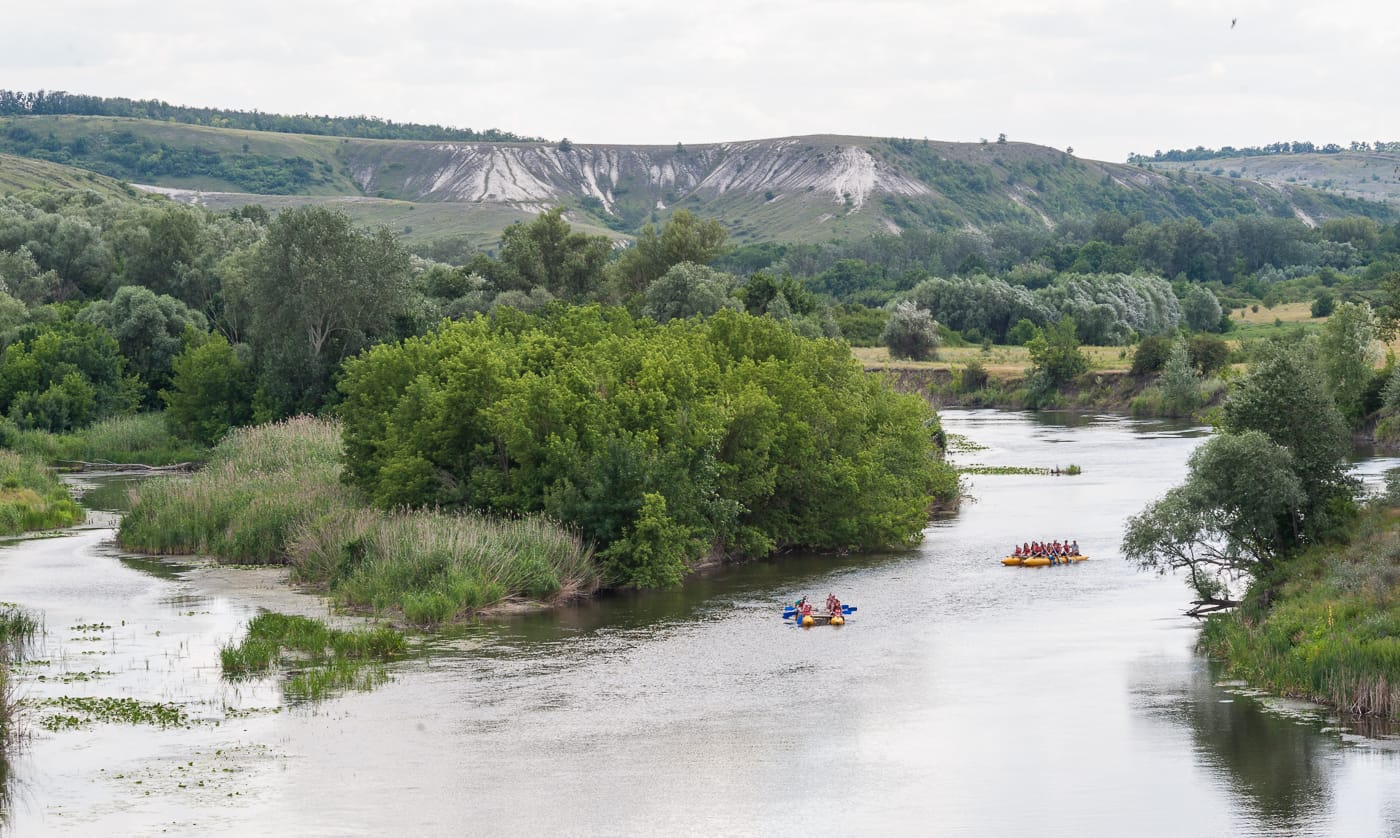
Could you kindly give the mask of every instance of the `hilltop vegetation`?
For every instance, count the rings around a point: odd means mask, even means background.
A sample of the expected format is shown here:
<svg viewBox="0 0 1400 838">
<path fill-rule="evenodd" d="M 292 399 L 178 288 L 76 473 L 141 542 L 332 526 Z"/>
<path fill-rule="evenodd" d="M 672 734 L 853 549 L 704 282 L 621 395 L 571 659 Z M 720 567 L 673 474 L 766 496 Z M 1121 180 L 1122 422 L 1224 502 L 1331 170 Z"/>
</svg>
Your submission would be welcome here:
<svg viewBox="0 0 1400 838">
<path fill-rule="evenodd" d="M 565 206 L 576 224 L 633 236 L 646 223 L 662 223 L 679 209 L 719 219 L 737 243 L 852 241 L 880 233 L 988 229 L 1005 225 L 1045 230 L 1107 212 L 1138 213 L 1149 221 L 1196 219 L 1202 222 L 1259 215 L 1326 219 L 1360 214 L 1387 220 L 1390 209 L 1289 183 L 1272 186 L 1210 174 L 1170 176 L 1138 166 L 1083 160 L 1067 152 L 1019 142 L 952 143 L 889 138 L 814 136 L 699 145 L 643 146 L 532 142 L 488 143 L 429 135 L 390 139 L 291 133 L 197 124 L 127 116 L 83 115 L 12 107 L 13 115 L 0 114 L 0 151 L 73 165 L 143 184 L 193 192 L 180 197 L 226 211 L 251 202 L 275 206 L 334 201 L 361 222 L 390 223 L 411 240 L 425 244 L 444 235 L 447 218 L 463 225 L 474 244 L 489 243 L 506 225 L 552 206 Z M 143 114 L 140 108 L 107 108 L 108 112 Z M 404 207 L 422 209 L 420 223 Z"/>
<path fill-rule="evenodd" d="M 0 116 L 19 115 L 74 115 L 123 117 L 217 127 L 300 134 L 386 139 L 510 142 L 540 141 L 495 129 L 478 132 L 471 129 L 409 123 L 400 123 L 371 116 L 343 117 L 271 114 L 262 112 L 172 105 L 161 100 L 134 100 L 122 97 L 101 97 L 57 91 L 28 92 L 0 90 Z"/>
</svg>

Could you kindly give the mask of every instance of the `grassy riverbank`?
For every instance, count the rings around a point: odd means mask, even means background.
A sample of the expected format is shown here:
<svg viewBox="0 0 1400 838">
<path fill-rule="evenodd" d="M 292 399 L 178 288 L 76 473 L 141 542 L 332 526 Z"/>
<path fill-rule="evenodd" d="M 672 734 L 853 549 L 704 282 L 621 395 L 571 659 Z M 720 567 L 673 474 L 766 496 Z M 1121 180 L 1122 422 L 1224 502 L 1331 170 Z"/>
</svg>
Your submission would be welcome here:
<svg viewBox="0 0 1400 838">
<path fill-rule="evenodd" d="M 593 589 L 597 583 L 590 552 L 574 533 L 536 516 L 501 521 L 473 515 L 429 512 L 383 512 L 367 507 L 341 479 L 339 424 L 302 417 L 275 424 L 234 430 L 216 447 L 206 468 L 192 477 L 155 480 L 143 484 L 131 511 L 122 520 L 118 538 L 126 548 L 158 553 L 200 553 L 233 563 L 290 563 L 297 581 L 327 591 L 338 603 L 351 608 L 402 613 L 410 623 L 437 624 L 514 597 L 548 601 Z"/>
<path fill-rule="evenodd" d="M 1350 713 L 1400 719 L 1400 509 L 1371 510 L 1362 517 L 1348 546 L 1316 549 L 1290 563 L 1271 608 L 1264 612 L 1255 602 L 1231 613 L 1208 618 L 1201 642 L 1209 654 L 1224 661 L 1230 674 L 1271 692 L 1319 701 Z"/>
<path fill-rule="evenodd" d="M 60 467 L 69 467 L 81 464 L 139 463 L 158 466 L 206 459 L 209 453 L 207 448 L 177 438 L 168 431 L 163 414 L 146 413 L 135 415 L 110 418 L 69 433 L 57 434 L 39 430 L 19 430 L 5 420 L 0 420 L 0 438 L 7 447 L 23 453 L 32 454 Z"/>
<path fill-rule="evenodd" d="M 30 531 L 70 526 L 84 521 L 84 512 L 72 499 L 68 489 L 44 463 L 43 458 L 0 449 L 0 535 L 14 535 Z"/>
</svg>

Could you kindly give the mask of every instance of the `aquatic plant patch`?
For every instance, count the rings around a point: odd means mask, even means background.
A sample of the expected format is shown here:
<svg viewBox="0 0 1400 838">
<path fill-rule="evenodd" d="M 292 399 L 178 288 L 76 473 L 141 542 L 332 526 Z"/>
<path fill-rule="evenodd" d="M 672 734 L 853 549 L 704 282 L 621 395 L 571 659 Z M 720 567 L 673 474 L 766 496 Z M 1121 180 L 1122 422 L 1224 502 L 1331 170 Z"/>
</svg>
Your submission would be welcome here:
<svg viewBox="0 0 1400 838">
<path fill-rule="evenodd" d="M 222 670 L 226 678 L 239 678 L 265 675 L 275 668 L 287 670 L 291 675 L 282 686 L 289 700 L 320 700 L 351 689 L 369 690 L 387 681 L 388 676 L 382 664 L 403 655 L 406 649 L 404 634 L 386 626 L 347 630 L 330 628 L 320 621 L 304 617 L 266 612 L 250 621 L 247 634 L 241 642 L 223 647 L 220 653 Z"/>
<path fill-rule="evenodd" d="M 1072 464 L 1066 467 L 989 466 L 986 465 L 975 464 L 958 467 L 959 473 L 978 475 L 1042 475 L 1053 476 L 1082 474 L 1082 469 L 1078 466 Z"/>
<path fill-rule="evenodd" d="M 41 710 L 56 710 L 42 715 L 39 725 L 50 732 L 79 729 L 98 723 L 145 724 L 162 728 L 188 725 L 188 714 L 176 704 L 153 702 L 143 702 L 127 697 L 80 697 L 65 696 L 41 700 L 37 705 Z"/>
</svg>

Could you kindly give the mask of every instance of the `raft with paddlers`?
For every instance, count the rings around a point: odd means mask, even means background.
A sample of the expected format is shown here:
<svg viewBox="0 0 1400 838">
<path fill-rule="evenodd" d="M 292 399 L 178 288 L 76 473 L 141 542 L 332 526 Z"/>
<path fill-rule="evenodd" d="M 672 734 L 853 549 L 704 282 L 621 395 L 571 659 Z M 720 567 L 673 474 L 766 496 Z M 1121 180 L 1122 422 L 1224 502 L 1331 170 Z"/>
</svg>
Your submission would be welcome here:
<svg viewBox="0 0 1400 838">
<path fill-rule="evenodd" d="M 1009 566 L 1039 567 L 1076 562 L 1087 560 L 1088 556 L 1080 554 L 1060 555 L 1053 559 L 1047 556 L 1037 556 L 1025 557 L 1013 555 L 1002 559 L 1003 564 Z"/>
<path fill-rule="evenodd" d="M 805 596 L 797 600 L 791 605 L 784 608 L 782 618 L 786 620 L 791 619 L 798 625 L 805 627 L 824 624 L 839 626 L 844 624 L 846 618 L 856 611 L 858 607 L 843 603 L 833 595 L 828 595 L 825 611 L 814 610 Z"/>
<path fill-rule="evenodd" d="M 1037 567 L 1071 563 L 1086 560 L 1087 556 L 1080 554 L 1077 540 L 1061 542 L 1027 542 L 1023 545 L 1015 546 L 1011 555 L 1002 559 L 1003 565 L 1013 566 Z"/>
</svg>

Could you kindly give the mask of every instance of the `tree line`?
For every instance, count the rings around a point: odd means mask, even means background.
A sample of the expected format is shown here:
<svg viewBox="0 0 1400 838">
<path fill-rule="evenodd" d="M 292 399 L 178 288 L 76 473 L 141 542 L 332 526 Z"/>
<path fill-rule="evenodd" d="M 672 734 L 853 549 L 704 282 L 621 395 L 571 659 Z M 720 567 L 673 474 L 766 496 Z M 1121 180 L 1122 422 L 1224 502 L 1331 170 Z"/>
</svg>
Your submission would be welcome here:
<svg viewBox="0 0 1400 838">
<path fill-rule="evenodd" d="M 1130 154 L 1126 162 L 1137 164 L 1160 162 L 1189 162 L 1223 158 L 1268 156 L 1298 154 L 1337 154 L 1345 151 L 1358 152 L 1372 151 L 1394 153 L 1400 153 L 1400 141 L 1359 141 L 1353 140 L 1344 146 L 1336 143 L 1317 144 L 1307 141 L 1277 142 L 1260 146 L 1235 147 L 1229 146 L 1214 149 L 1198 146 L 1192 149 L 1173 149 L 1166 151 L 1156 150 L 1152 155 Z"/>
<path fill-rule="evenodd" d="M 481 131 L 430 124 L 406 123 L 370 116 L 287 115 L 219 108 L 179 106 L 155 99 L 137 100 L 121 97 L 102 97 L 58 91 L 22 91 L 0 90 L 0 116 L 47 115 L 77 115 L 123 117 L 217 127 L 274 132 L 376 139 L 506 142 L 544 142 L 541 138 L 527 137 L 493 128 Z"/>
</svg>

